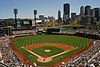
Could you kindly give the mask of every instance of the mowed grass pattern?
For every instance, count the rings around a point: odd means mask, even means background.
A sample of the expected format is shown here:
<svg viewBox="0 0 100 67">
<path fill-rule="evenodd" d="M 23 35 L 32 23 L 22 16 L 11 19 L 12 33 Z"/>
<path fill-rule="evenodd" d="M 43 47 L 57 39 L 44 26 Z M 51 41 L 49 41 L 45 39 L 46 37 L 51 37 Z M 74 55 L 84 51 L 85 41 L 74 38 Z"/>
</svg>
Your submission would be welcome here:
<svg viewBox="0 0 100 67">
<path fill-rule="evenodd" d="M 18 37 L 15 38 L 15 42 L 13 42 L 13 45 L 25 56 L 28 60 L 32 62 L 36 62 L 37 64 L 41 66 L 45 66 L 52 65 L 68 57 L 69 56 L 70 56 L 75 53 L 83 49 L 87 46 L 88 46 L 88 45 L 90 41 L 89 39 L 75 36 L 71 36 L 61 35 L 40 35 L 36 36 L 32 36 Z M 58 43 L 70 45 L 75 47 L 79 47 L 75 50 L 73 50 L 60 56 L 58 56 L 54 58 L 53 57 L 53 61 L 46 63 L 42 63 L 37 61 L 37 57 L 28 52 L 22 48 L 20 47 L 24 47 L 34 44 L 39 44 L 40 43 Z"/>
</svg>

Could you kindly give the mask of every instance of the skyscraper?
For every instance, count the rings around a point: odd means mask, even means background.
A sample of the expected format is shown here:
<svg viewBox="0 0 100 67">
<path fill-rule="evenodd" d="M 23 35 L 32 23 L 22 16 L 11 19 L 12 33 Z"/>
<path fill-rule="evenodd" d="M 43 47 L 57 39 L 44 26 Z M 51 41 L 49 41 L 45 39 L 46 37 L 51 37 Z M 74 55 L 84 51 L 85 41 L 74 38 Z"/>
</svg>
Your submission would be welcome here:
<svg viewBox="0 0 100 67">
<path fill-rule="evenodd" d="M 84 15 L 85 13 L 85 11 L 84 6 L 81 6 L 80 9 L 80 15 Z"/>
<path fill-rule="evenodd" d="M 90 16 L 94 17 L 95 16 L 95 12 L 94 9 L 90 9 Z"/>
<path fill-rule="evenodd" d="M 71 19 L 74 20 L 75 20 L 76 16 L 76 13 L 71 13 Z"/>
<path fill-rule="evenodd" d="M 97 21 L 100 20 L 100 8 L 94 8 L 95 13 L 95 17 Z"/>
<path fill-rule="evenodd" d="M 66 15 L 70 16 L 70 4 L 66 3 L 65 5 L 64 3 L 64 14 L 68 14 Z"/>
<path fill-rule="evenodd" d="M 70 16 L 70 4 L 67 3 L 63 5 L 64 9 L 62 10 L 64 11 L 63 18 L 64 23 L 65 22 L 69 20 Z"/>
<path fill-rule="evenodd" d="M 61 21 L 61 13 L 59 9 L 58 14 L 58 21 Z"/>
<path fill-rule="evenodd" d="M 85 15 L 90 15 L 90 12 L 91 6 L 87 6 L 89 5 L 85 6 Z"/>
</svg>

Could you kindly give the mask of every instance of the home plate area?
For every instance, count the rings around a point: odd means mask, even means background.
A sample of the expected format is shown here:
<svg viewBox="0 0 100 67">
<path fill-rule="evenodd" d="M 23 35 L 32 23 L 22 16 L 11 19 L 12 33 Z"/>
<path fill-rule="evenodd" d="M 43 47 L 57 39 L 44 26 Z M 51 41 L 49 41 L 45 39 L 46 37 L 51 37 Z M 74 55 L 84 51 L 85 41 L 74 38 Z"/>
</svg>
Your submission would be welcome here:
<svg viewBox="0 0 100 67">
<path fill-rule="evenodd" d="M 64 56 L 61 54 L 64 54 L 77 48 L 74 47 L 69 45 L 56 43 L 42 43 L 40 44 L 33 44 L 29 46 L 24 47 L 25 50 L 38 57 L 38 59 L 36 59 L 40 62 L 45 63 L 52 61 L 54 57 L 56 57 L 60 55 Z"/>
</svg>

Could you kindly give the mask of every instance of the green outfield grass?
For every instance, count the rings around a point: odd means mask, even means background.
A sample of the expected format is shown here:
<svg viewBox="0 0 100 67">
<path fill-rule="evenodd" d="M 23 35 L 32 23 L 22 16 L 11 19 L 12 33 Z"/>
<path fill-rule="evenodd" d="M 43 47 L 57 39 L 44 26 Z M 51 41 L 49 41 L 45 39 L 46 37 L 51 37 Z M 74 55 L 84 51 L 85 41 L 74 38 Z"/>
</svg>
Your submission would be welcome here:
<svg viewBox="0 0 100 67">
<path fill-rule="evenodd" d="M 91 40 L 90 40 L 86 38 L 79 37 L 75 36 L 71 36 L 59 35 L 40 35 L 36 36 L 31 36 L 19 37 L 13 38 L 15 39 L 15 43 L 14 41 L 13 44 L 26 58 L 31 62 L 36 62 L 38 65 L 43 66 L 47 66 L 52 65 L 58 62 L 59 62 L 64 59 L 79 51 L 83 49 L 87 46 L 88 46 L 88 45 Z M 24 47 L 34 44 L 39 44 L 40 43 L 59 43 L 73 46 L 74 47 L 78 47 L 78 48 L 69 52 L 59 56 L 55 57 L 54 57 L 52 61 L 47 63 L 42 63 L 37 61 L 37 57 L 28 52 L 22 48 L 20 47 Z M 48 55 L 46 56 L 50 56 L 54 54 L 56 49 L 54 48 L 56 47 L 51 48 L 50 46 L 48 49 L 54 49 L 54 53 L 53 51 L 50 55 L 46 54 Z M 38 52 L 42 51 L 37 48 L 32 50 L 34 50 L 34 51 L 38 53 Z M 46 47 L 42 47 L 41 46 L 42 50 L 46 49 Z M 64 50 L 60 50 L 61 52 Z M 42 52 L 41 54 L 43 54 Z M 58 51 L 58 48 L 57 49 Z"/>
</svg>

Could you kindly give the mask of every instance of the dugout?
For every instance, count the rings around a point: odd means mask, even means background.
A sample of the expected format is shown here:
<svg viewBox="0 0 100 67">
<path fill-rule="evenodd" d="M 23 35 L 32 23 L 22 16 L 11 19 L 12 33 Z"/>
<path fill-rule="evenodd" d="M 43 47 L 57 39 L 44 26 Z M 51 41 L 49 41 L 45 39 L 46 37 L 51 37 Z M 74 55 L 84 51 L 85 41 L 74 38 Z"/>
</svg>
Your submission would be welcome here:
<svg viewBox="0 0 100 67">
<path fill-rule="evenodd" d="M 59 34 L 60 30 L 60 28 L 50 28 L 48 29 L 47 30 L 47 34 L 50 34 L 48 35 L 53 34 Z"/>
</svg>

